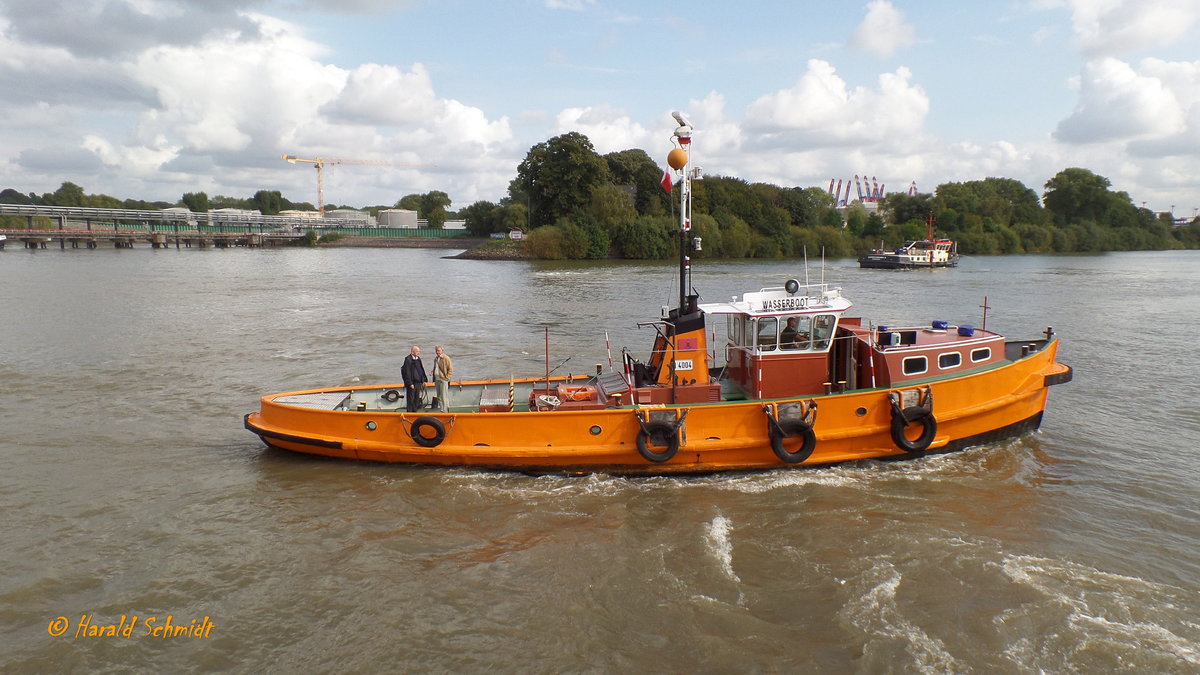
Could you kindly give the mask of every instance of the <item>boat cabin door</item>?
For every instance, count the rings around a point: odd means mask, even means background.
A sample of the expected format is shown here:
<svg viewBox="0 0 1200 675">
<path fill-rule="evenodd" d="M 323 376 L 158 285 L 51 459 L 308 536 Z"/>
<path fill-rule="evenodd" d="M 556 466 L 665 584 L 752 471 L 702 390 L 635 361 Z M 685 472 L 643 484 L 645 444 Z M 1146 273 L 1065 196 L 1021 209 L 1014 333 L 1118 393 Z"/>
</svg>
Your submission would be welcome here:
<svg viewBox="0 0 1200 675">
<path fill-rule="evenodd" d="M 731 380 L 739 385 L 749 397 L 758 398 L 763 395 L 763 378 L 762 358 L 764 354 L 775 354 L 780 348 L 780 318 L 772 316 L 766 317 L 758 317 L 734 314 L 729 316 L 728 339 L 726 350 L 727 369 Z"/>
</svg>

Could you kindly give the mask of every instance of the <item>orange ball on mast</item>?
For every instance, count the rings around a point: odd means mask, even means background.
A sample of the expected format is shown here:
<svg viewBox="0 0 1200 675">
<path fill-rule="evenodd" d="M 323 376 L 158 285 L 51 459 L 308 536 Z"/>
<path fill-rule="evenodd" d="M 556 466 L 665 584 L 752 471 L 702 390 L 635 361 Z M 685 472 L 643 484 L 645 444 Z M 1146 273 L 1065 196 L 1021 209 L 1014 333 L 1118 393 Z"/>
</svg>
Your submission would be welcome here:
<svg viewBox="0 0 1200 675">
<path fill-rule="evenodd" d="M 679 170 L 686 166 L 688 159 L 687 152 L 680 148 L 675 148 L 668 153 L 667 160 L 668 164 L 672 169 Z"/>
</svg>

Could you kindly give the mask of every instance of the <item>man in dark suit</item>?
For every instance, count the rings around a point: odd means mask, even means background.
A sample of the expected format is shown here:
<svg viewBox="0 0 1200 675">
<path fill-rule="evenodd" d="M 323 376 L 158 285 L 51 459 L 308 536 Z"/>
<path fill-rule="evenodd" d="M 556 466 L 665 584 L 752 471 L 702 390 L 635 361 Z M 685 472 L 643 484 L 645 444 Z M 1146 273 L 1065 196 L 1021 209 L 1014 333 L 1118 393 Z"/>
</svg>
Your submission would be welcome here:
<svg viewBox="0 0 1200 675">
<path fill-rule="evenodd" d="M 420 347 L 413 345 L 410 353 L 404 360 L 402 367 L 402 376 L 405 387 L 407 412 L 416 412 L 421 408 L 427 376 L 423 364 L 420 359 Z"/>
</svg>

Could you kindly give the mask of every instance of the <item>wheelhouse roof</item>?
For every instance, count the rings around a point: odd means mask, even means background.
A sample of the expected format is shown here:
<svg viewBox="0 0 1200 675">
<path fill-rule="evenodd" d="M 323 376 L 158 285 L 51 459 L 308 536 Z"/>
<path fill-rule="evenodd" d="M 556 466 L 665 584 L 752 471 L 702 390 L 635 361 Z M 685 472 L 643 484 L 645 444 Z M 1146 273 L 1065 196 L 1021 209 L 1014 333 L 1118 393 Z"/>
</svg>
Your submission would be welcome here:
<svg viewBox="0 0 1200 675">
<path fill-rule="evenodd" d="M 699 309 L 707 314 L 716 315 L 740 314 L 753 317 L 762 316 L 777 316 L 785 314 L 843 313 L 854 305 L 844 298 L 839 287 L 830 288 L 826 284 L 817 285 L 799 286 L 795 292 L 790 292 L 784 287 L 776 287 L 764 288 L 757 292 L 746 292 L 740 301 L 736 299 L 729 302 L 700 304 Z"/>
</svg>

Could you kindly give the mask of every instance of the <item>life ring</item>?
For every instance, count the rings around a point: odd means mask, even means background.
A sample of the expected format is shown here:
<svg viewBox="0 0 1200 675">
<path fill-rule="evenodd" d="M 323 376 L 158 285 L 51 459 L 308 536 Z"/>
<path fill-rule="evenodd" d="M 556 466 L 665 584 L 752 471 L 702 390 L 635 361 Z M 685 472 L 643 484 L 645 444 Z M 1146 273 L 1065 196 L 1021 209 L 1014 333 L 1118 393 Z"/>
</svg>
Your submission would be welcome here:
<svg viewBox="0 0 1200 675">
<path fill-rule="evenodd" d="M 424 447 L 430 448 L 438 446 L 445 439 L 446 433 L 445 425 L 438 419 L 431 416 L 422 416 L 415 419 L 410 428 L 410 436 L 416 443 Z M 432 437 L 424 435 L 421 430 L 428 426 L 432 428 L 435 434 Z"/>
<path fill-rule="evenodd" d="M 897 447 L 905 451 L 912 457 L 922 456 L 932 443 L 937 431 L 937 422 L 930 408 L 922 406 L 912 406 L 901 411 L 897 405 L 893 405 L 893 414 L 891 424 L 891 436 Z M 922 433 L 916 440 L 910 440 L 905 432 L 908 425 L 915 422 L 920 423 L 922 427 Z"/>
<path fill-rule="evenodd" d="M 395 402 L 399 399 L 401 395 L 396 389 L 391 389 L 387 391 L 382 395 L 383 399 L 389 402 Z"/>
<path fill-rule="evenodd" d="M 675 455 L 679 447 L 680 442 L 675 426 L 665 422 L 650 422 L 643 425 L 637 436 L 637 446 L 640 454 L 649 461 L 659 463 L 667 461 Z M 652 444 L 656 446 L 665 445 L 666 449 L 660 452 L 652 450 Z"/>
<path fill-rule="evenodd" d="M 816 437 L 811 425 L 796 419 L 791 419 L 769 425 L 769 435 L 772 448 L 777 457 L 785 463 L 801 463 L 810 457 L 816 445 Z M 796 436 L 801 436 L 803 440 L 797 450 L 793 452 L 786 450 L 783 442 L 785 438 L 790 438 Z"/>
</svg>

